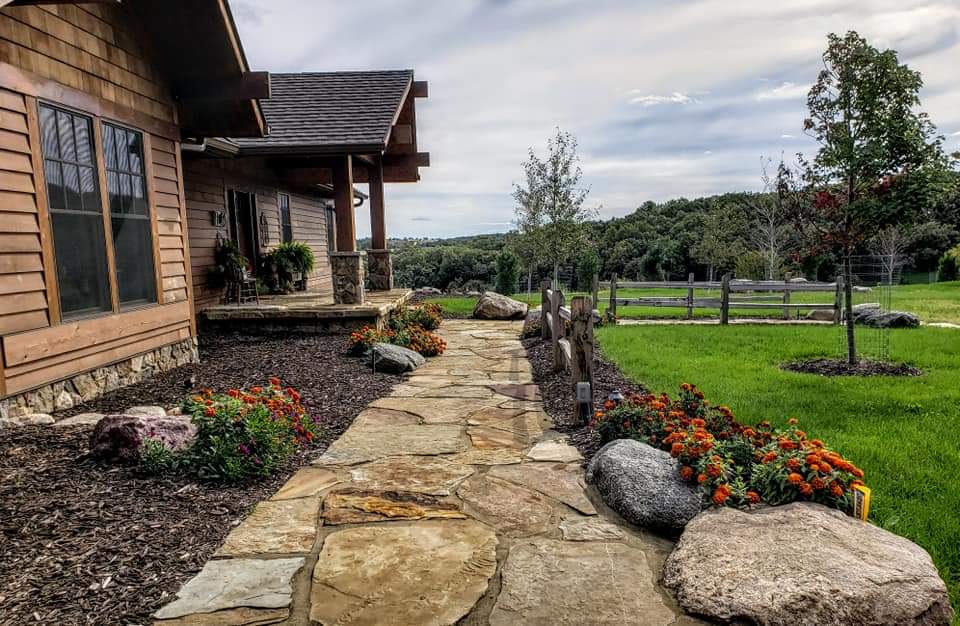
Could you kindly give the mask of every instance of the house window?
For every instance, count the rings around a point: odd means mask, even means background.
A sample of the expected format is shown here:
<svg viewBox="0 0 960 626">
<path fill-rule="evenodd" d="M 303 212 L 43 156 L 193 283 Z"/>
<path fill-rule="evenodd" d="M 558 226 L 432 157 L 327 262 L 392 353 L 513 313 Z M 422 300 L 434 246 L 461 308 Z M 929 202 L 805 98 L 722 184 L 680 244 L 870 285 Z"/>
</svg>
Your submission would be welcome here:
<svg viewBox="0 0 960 626">
<path fill-rule="evenodd" d="M 44 105 L 39 108 L 40 115 L 42 150 L 59 288 L 61 317 L 67 319 L 108 311 L 112 308 L 109 286 L 102 208 L 97 175 L 91 118 Z"/>
<path fill-rule="evenodd" d="M 109 123 L 103 123 L 104 166 L 106 171 L 119 301 L 122 307 L 156 302 L 156 282 L 152 243 L 151 218 L 147 199 L 144 166 L 143 138 L 141 134 Z"/>
<path fill-rule="evenodd" d="M 337 251 L 336 236 L 336 217 L 335 210 L 329 206 L 326 210 L 326 224 L 327 246 L 328 253 Z"/>
<path fill-rule="evenodd" d="M 286 194 L 280 194 L 279 197 L 280 219 L 281 223 L 282 239 L 283 242 L 289 242 L 293 241 L 293 232 L 290 209 L 290 197 Z"/>
</svg>

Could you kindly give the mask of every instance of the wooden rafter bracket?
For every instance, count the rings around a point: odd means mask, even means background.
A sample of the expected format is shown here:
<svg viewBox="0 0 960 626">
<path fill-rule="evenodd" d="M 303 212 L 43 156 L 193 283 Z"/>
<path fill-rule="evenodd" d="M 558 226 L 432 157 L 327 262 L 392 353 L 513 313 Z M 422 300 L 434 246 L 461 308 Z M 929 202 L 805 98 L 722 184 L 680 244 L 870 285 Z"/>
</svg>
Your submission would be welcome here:
<svg viewBox="0 0 960 626">
<path fill-rule="evenodd" d="M 427 81 L 413 81 L 412 85 L 411 92 L 414 98 L 428 98 L 428 93 L 429 93 Z"/>
</svg>

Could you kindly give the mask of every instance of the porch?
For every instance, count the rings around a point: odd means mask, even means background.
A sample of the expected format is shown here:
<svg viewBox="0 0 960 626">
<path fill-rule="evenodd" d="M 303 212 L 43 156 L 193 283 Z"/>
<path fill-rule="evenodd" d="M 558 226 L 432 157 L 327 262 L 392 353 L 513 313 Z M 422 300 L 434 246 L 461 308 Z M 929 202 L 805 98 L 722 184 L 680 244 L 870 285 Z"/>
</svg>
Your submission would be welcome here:
<svg viewBox="0 0 960 626">
<path fill-rule="evenodd" d="M 307 292 L 261 297 L 259 303 L 218 305 L 205 308 L 200 314 L 204 327 L 214 330 L 241 329 L 245 332 L 263 333 L 282 332 L 338 333 L 347 332 L 364 325 L 382 327 L 390 313 L 404 304 L 411 298 L 413 291 L 405 289 L 394 289 L 383 291 L 368 291 L 363 304 L 336 304 L 331 293 Z"/>
</svg>

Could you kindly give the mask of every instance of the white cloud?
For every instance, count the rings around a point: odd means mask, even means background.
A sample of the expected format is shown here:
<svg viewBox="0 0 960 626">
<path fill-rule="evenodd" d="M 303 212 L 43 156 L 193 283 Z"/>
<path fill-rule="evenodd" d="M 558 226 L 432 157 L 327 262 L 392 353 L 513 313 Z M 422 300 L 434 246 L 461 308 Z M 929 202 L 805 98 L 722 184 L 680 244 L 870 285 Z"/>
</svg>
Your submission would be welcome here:
<svg viewBox="0 0 960 626">
<path fill-rule="evenodd" d="M 699 102 L 685 93 L 679 92 L 674 92 L 669 95 L 640 95 L 642 91 L 635 89 L 630 92 L 632 96 L 629 101 L 630 104 L 639 104 L 643 106 L 654 106 L 664 104 L 679 104 L 684 105 Z"/>
<path fill-rule="evenodd" d="M 781 134 L 780 137 L 782 139 L 791 139 L 795 138 L 795 135 L 789 134 Z"/>
<path fill-rule="evenodd" d="M 796 84 L 792 82 L 786 81 L 776 87 L 758 92 L 755 96 L 758 101 L 773 100 L 787 100 L 800 99 L 805 97 L 809 91 L 809 87 Z"/>
<path fill-rule="evenodd" d="M 960 131 L 956 131 L 958 132 L 951 133 L 950 136 L 953 137 L 960 137 Z"/>
</svg>

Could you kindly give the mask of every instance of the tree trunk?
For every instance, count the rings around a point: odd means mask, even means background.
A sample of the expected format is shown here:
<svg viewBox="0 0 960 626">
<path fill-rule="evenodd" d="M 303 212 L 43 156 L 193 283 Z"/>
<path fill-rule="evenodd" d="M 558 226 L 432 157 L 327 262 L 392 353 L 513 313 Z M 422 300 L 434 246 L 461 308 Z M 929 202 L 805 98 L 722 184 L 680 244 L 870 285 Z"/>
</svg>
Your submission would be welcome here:
<svg viewBox="0 0 960 626">
<path fill-rule="evenodd" d="M 848 350 L 848 363 L 853 366 L 858 362 L 856 349 L 855 330 L 853 316 L 853 290 L 852 267 L 852 261 L 849 254 L 844 257 L 843 269 L 844 273 L 844 292 L 847 342 Z"/>
</svg>

